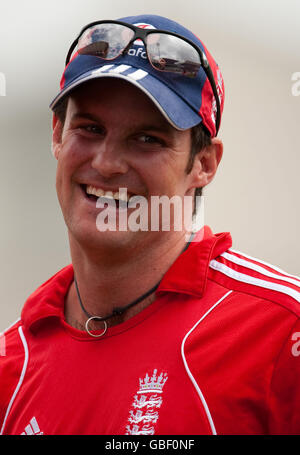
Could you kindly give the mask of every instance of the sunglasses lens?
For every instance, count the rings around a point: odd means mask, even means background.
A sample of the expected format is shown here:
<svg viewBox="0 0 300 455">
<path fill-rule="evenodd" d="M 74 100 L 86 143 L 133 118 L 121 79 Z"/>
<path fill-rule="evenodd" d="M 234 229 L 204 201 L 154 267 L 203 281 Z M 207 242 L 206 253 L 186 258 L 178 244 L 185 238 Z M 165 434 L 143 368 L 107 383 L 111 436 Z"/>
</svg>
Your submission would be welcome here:
<svg viewBox="0 0 300 455">
<path fill-rule="evenodd" d="M 201 65 L 200 57 L 197 51 L 187 42 L 182 39 L 175 36 L 161 33 L 150 33 L 147 38 L 147 48 L 149 60 L 154 68 L 161 71 L 171 72 L 190 77 L 196 77 Z"/>
<path fill-rule="evenodd" d="M 97 56 L 109 60 L 117 58 L 128 45 L 134 35 L 134 31 L 127 27 L 120 24 L 110 23 L 104 23 L 102 24 L 98 24 L 86 30 L 78 41 L 77 50 L 79 54 Z"/>
</svg>

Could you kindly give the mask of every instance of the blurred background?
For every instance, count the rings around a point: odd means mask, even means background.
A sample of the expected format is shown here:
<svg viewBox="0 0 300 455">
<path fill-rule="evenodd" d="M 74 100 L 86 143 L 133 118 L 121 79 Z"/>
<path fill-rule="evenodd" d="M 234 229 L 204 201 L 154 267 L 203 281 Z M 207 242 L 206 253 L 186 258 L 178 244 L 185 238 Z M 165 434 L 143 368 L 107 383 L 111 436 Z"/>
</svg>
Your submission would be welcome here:
<svg viewBox="0 0 300 455">
<path fill-rule="evenodd" d="M 48 108 L 50 102 L 57 92 L 67 50 L 80 29 L 88 22 L 144 13 L 164 15 L 185 25 L 200 37 L 221 67 L 225 83 L 225 108 L 219 137 L 224 141 L 224 157 L 215 180 L 205 191 L 205 221 L 215 232 L 228 231 L 232 232 L 234 248 L 278 266 L 291 274 L 299 274 L 300 247 L 298 237 L 300 222 L 299 208 L 300 120 L 300 96 L 292 96 L 293 74 L 300 71 L 300 2 L 296 0 L 275 1 L 267 0 L 175 0 L 169 1 L 153 0 L 145 6 L 141 0 L 118 0 L 100 1 L 54 0 L 48 1 L 22 0 L 1 4 L 0 23 L 0 81 L 5 79 L 5 96 L 0 96 L 1 204 L 0 245 L 1 261 L 0 265 L 1 279 L 0 332 L 18 318 L 25 300 L 37 287 L 70 261 L 67 234 L 55 193 L 55 179 L 56 163 L 51 153 L 51 114 Z"/>
</svg>

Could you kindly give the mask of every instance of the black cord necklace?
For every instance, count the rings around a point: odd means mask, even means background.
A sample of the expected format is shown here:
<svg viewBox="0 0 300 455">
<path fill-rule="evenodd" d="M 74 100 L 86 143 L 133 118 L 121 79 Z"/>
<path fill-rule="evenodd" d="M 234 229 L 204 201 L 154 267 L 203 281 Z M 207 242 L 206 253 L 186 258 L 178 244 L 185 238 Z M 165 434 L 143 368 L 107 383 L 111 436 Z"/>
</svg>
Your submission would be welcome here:
<svg viewBox="0 0 300 455">
<path fill-rule="evenodd" d="M 83 305 L 78 286 L 78 284 L 74 273 L 74 281 L 78 299 L 81 308 L 87 317 L 88 318 L 85 324 L 85 327 L 88 334 L 94 337 L 99 337 L 103 336 L 106 332 L 108 327 L 106 321 L 111 318 L 122 314 L 130 308 L 136 305 L 145 299 L 156 291 L 160 284 L 161 280 L 153 287 L 145 293 L 136 299 L 132 302 L 125 306 L 119 307 L 114 308 L 111 314 L 104 316 L 100 316 L 92 315 L 87 311 Z M 93 334 L 89 329 L 89 325 L 92 320 L 103 322 L 104 326 L 103 332 L 97 335 Z M 190 244 L 195 234 L 193 232 L 189 240 L 184 248 L 181 253 L 181 254 L 186 251 Z"/>
<path fill-rule="evenodd" d="M 161 280 L 152 288 L 144 294 L 129 304 L 123 307 L 117 307 L 113 309 L 112 313 L 106 316 L 98 316 L 92 315 L 84 308 L 81 297 L 80 295 L 76 278 L 74 277 L 74 281 L 79 302 L 82 309 L 88 318 L 85 324 L 86 331 L 92 336 L 97 337 L 103 336 L 107 330 L 107 325 L 106 320 L 118 315 L 122 314 L 131 307 L 137 304 L 142 301 L 156 291 L 159 285 Z M 98 335 L 93 334 L 89 329 L 89 325 L 92 320 L 100 321 L 104 323 L 104 330 Z"/>
</svg>

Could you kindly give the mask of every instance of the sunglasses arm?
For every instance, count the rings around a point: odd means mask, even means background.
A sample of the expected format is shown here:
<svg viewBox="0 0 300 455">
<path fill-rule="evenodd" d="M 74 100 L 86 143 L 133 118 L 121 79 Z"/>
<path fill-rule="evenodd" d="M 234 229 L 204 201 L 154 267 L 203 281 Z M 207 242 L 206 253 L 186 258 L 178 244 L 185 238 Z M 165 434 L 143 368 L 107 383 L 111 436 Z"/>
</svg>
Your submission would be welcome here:
<svg viewBox="0 0 300 455">
<path fill-rule="evenodd" d="M 219 130 L 220 122 L 221 109 L 219 95 L 216 86 L 214 77 L 211 69 L 209 65 L 206 67 L 204 67 L 206 73 L 213 91 L 214 97 L 215 97 L 217 110 L 216 115 L 216 126 L 215 124 L 216 130 L 216 137 L 217 135 Z"/>
</svg>

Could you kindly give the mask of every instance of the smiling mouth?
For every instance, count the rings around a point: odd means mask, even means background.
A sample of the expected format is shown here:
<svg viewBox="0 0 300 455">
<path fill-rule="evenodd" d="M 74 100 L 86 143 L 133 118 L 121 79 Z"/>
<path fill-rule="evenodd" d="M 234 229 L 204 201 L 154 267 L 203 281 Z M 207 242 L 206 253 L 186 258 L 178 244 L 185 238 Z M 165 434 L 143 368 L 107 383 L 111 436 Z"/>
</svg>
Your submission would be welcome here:
<svg viewBox="0 0 300 455">
<path fill-rule="evenodd" d="M 87 185 L 83 184 L 84 185 L 80 185 L 86 196 L 89 200 L 96 202 L 100 198 L 105 202 L 110 204 L 113 200 L 117 208 L 122 207 L 120 206 L 126 207 L 128 206 L 128 202 L 134 194 L 132 193 L 128 193 L 126 188 L 120 188 L 119 191 L 107 191 L 101 188 L 97 188 L 91 185 Z"/>
</svg>

